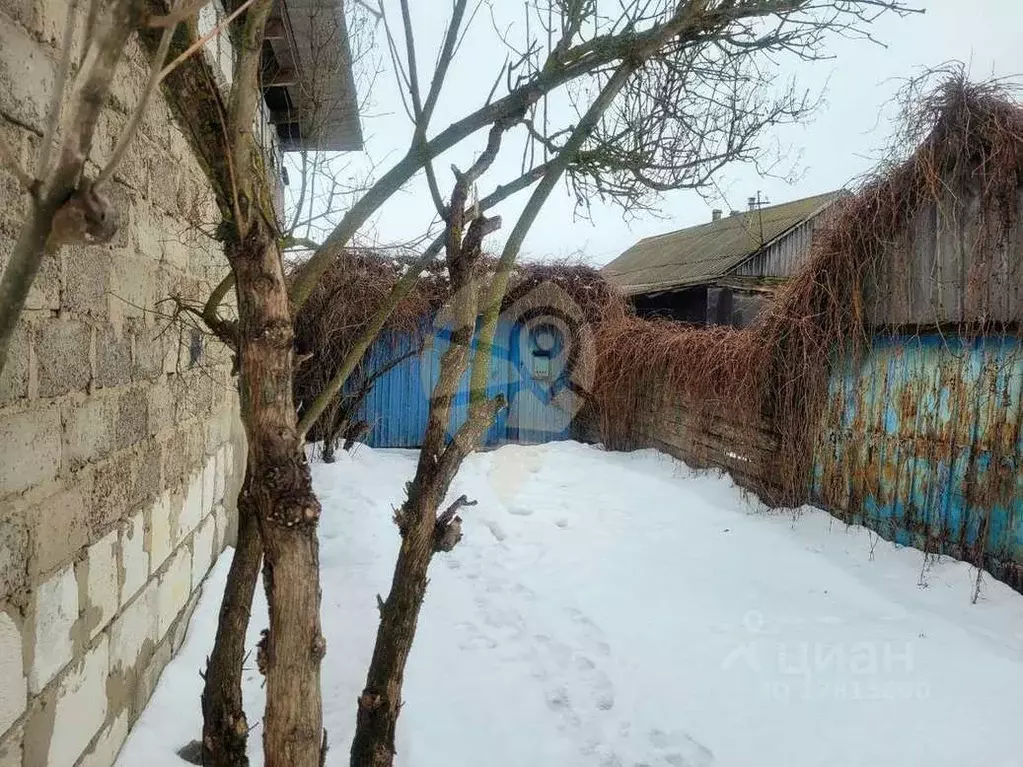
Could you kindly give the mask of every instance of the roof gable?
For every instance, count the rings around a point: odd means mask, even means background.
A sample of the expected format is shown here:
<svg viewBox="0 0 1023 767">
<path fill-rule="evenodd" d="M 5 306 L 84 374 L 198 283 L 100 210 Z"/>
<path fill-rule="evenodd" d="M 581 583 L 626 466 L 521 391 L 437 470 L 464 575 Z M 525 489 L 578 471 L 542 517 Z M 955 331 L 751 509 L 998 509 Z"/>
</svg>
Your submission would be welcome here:
<svg viewBox="0 0 1023 767">
<path fill-rule="evenodd" d="M 821 212 L 842 195 L 841 190 L 725 217 L 716 221 L 641 240 L 603 268 L 604 275 L 627 293 L 638 293 L 701 284 L 717 279 L 793 228 Z"/>
</svg>

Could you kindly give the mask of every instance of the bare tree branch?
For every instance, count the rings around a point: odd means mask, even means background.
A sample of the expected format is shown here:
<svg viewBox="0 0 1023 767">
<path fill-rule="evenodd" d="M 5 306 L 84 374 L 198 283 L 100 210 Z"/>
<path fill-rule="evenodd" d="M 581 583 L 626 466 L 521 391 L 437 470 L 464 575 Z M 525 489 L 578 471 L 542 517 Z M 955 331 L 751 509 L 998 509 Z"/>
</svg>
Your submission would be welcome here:
<svg viewBox="0 0 1023 767">
<path fill-rule="evenodd" d="M 173 9 L 169 15 L 161 18 L 167 20 L 166 23 L 155 24 L 151 19 L 150 26 L 162 26 L 164 30 L 157 50 L 152 59 L 149 77 L 137 104 L 119 137 L 112 155 L 95 180 L 94 186 L 98 188 L 108 181 L 122 160 L 134 136 L 138 125 L 152 95 L 158 87 L 161 77 L 161 71 L 169 49 L 178 21 L 187 17 L 210 0 L 202 0 L 201 5 L 186 2 L 181 9 Z"/>
<path fill-rule="evenodd" d="M 33 205 L 23 225 L 0 281 L 0 371 L 5 366 L 10 340 L 32 284 L 44 258 L 65 242 L 94 242 L 110 240 L 116 228 L 117 218 L 108 201 L 81 178 L 98 120 L 129 34 L 139 26 L 144 13 L 144 0 L 112 0 L 103 19 L 97 19 L 95 31 L 75 80 L 67 110 L 61 110 L 60 103 L 70 62 L 70 32 L 63 42 L 64 52 L 53 96 L 58 105 L 51 104 L 47 129 L 51 140 L 44 142 L 38 166 L 41 180 Z M 52 141 L 61 111 L 67 115 L 61 152 L 49 170 Z M 74 28 L 70 13 L 67 27 Z"/>
<path fill-rule="evenodd" d="M 219 23 L 208 33 L 197 40 L 163 69 L 159 72 L 158 82 L 161 82 L 182 63 L 212 39 L 220 34 L 235 19 L 247 10 L 257 0 L 246 0 L 242 4 L 223 20 Z"/>
<path fill-rule="evenodd" d="M 64 93 L 70 69 L 74 27 L 77 13 L 78 0 L 69 0 L 63 33 L 61 57 L 51 95 L 36 171 L 37 178 L 45 178 L 48 172 L 57 130 L 60 123 Z"/>
</svg>

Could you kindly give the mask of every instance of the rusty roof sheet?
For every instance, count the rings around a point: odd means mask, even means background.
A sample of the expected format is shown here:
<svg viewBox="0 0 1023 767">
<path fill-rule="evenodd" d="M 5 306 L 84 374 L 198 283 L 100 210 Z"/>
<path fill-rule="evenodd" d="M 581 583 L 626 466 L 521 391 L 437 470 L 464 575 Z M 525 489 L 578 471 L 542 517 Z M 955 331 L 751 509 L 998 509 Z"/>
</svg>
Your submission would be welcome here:
<svg viewBox="0 0 1023 767">
<path fill-rule="evenodd" d="M 641 240 L 603 268 L 602 273 L 628 295 L 708 283 L 720 277 L 796 226 L 821 212 L 845 192 L 839 189 L 833 192 L 723 217 L 716 221 Z"/>
</svg>

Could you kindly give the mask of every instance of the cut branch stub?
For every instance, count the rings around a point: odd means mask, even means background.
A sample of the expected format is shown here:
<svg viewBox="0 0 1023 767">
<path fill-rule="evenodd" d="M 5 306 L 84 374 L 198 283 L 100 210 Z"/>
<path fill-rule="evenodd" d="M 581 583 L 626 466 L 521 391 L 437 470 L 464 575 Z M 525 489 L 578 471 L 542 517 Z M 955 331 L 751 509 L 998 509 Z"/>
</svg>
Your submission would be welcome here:
<svg viewBox="0 0 1023 767">
<path fill-rule="evenodd" d="M 79 188 L 59 207 L 54 215 L 51 230 L 47 242 L 48 248 L 53 249 L 66 244 L 103 244 L 109 242 L 117 232 L 120 217 L 107 198 L 95 190 L 89 182 L 83 181 Z"/>
<path fill-rule="evenodd" d="M 463 494 L 448 507 L 437 519 L 435 524 L 433 548 L 434 552 L 450 552 L 462 538 L 461 527 L 461 517 L 456 515 L 459 508 L 477 505 L 478 501 L 474 500 L 469 500 L 467 496 Z"/>
</svg>

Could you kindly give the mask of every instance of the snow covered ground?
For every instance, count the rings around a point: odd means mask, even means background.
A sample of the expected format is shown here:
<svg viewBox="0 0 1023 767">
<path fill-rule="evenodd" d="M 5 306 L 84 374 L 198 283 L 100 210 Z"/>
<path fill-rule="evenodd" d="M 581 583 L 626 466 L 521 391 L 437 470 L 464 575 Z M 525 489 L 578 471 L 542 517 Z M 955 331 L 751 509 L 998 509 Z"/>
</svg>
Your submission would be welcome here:
<svg viewBox="0 0 1023 767">
<path fill-rule="evenodd" d="M 846 527 L 821 511 L 769 512 L 748 502 L 726 477 L 697 473 L 651 450 L 618 455 L 571 442 L 537 447 L 509 446 L 468 459 L 450 493 L 478 499 L 479 506 L 463 510 L 465 537 L 453 553 L 436 557 L 405 684 L 405 707 L 399 723 L 398 762 L 404 767 L 746 766 L 894 765 L 1023 766 L 1018 729 L 1023 718 L 1023 598 L 986 576 L 978 604 L 970 604 L 975 570 L 948 560 L 925 567 L 922 553 L 880 541 L 863 529 Z M 414 470 L 415 452 L 360 449 L 332 465 L 314 464 L 314 479 L 322 500 L 323 622 L 329 648 L 323 669 L 325 720 L 333 745 L 328 764 L 347 765 L 347 749 L 377 621 L 376 593 L 386 594 L 398 542 L 390 511 Z M 223 557 L 211 575 L 181 653 L 170 665 L 118 762 L 124 767 L 182 767 L 174 751 L 200 732 L 200 672 L 211 643 L 229 558 Z M 246 674 L 247 711 L 255 722 L 263 708 L 261 680 L 253 667 Z M 265 624 L 261 588 L 249 644 Z M 250 747 L 255 765 L 262 765 L 258 727 Z"/>
</svg>

